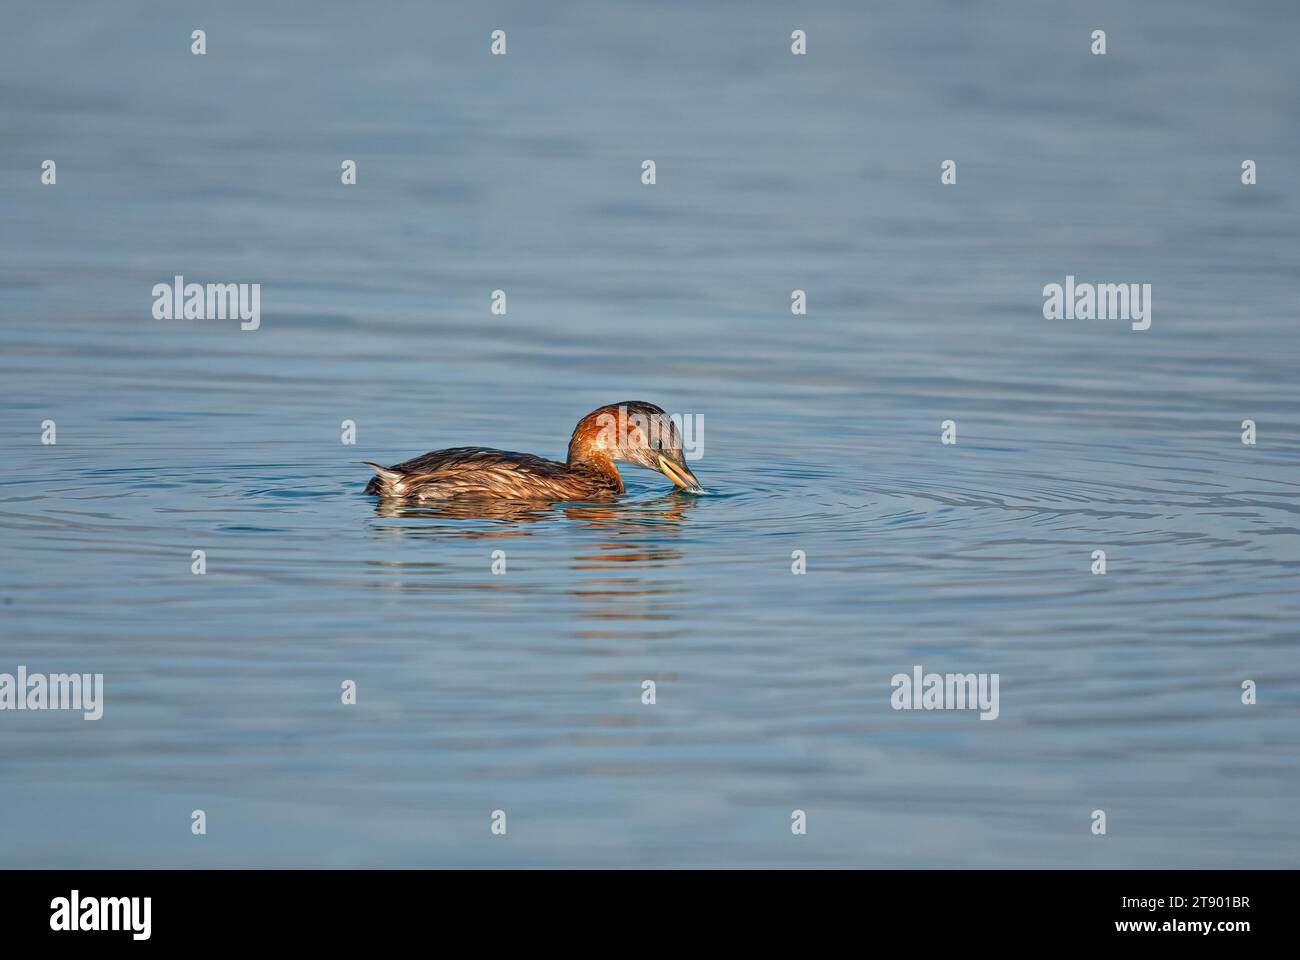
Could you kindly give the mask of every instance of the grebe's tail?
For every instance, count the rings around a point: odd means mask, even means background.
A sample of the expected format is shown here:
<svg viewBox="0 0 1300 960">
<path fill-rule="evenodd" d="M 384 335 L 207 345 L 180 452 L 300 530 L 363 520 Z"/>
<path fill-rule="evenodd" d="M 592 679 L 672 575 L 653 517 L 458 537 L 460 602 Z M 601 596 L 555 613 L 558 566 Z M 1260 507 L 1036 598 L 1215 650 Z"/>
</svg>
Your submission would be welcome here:
<svg viewBox="0 0 1300 960">
<path fill-rule="evenodd" d="M 366 493 L 370 495 L 398 495 L 402 490 L 401 482 L 405 476 L 400 472 L 369 461 L 359 461 L 375 470 L 375 475 L 367 484 Z"/>
<path fill-rule="evenodd" d="M 403 475 L 399 471 L 393 470 L 376 463 L 368 461 L 359 461 L 359 462 L 372 468 L 378 476 L 390 482 L 398 481 Z"/>
</svg>

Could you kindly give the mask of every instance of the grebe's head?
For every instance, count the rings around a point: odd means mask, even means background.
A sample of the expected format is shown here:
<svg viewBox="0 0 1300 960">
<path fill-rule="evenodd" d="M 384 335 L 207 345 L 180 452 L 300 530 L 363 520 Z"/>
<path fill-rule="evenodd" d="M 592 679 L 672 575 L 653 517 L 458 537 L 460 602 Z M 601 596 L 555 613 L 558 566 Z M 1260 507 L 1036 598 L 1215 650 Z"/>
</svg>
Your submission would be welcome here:
<svg viewBox="0 0 1300 960">
<path fill-rule="evenodd" d="M 599 408 L 582 419 L 575 429 L 569 445 L 568 460 L 571 465 L 586 464 L 617 474 L 612 462 L 622 461 L 636 464 L 663 473 L 679 487 L 690 492 L 704 492 L 702 487 L 685 462 L 680 434 L 675 423 L 664 410 L 654 404 L 638 401 L 630 401 Z"/>
</svg>

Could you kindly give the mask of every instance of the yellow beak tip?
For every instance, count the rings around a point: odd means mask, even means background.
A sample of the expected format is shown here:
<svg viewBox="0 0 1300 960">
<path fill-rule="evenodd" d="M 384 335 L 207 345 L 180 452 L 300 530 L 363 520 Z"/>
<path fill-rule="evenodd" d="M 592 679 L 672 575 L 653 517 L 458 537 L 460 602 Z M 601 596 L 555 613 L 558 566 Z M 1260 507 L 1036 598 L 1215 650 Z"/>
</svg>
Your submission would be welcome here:
<svg viewBox="0 0 1300 960">
<path fill-rule="evenodd" d="M 675 464 L 660 455 L 658 459 L 660 470 L 679 487 L 688 491 L 698 493 L 704 493 L 703 489 L 689 469 Z"/>
</svg>

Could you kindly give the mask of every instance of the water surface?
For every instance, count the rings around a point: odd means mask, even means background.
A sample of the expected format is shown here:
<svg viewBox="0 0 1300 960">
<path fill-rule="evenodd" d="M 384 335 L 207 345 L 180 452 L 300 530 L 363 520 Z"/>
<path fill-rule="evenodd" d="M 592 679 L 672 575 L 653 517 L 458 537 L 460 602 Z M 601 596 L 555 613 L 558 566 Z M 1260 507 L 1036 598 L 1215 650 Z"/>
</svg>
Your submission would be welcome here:
<svg viewBox="0 0 1300 960">
<path fill-rule="evenodd" d="M 56 712 L 0 714 L 0 864 L 8 866 L 1295 866 L 1300 735 L 1297 316 L 1299 25 L 1289 3 L 997 4 L 833 4 L 792 12 L 777 4 L 518 4 L 455 6 L 80 5 L 64 16 L 34 6 L 5 13 L 0 173 L 0 670 L 103 672 L 108 693 L 102 721 Z M 630 467 L 626 500 L 490 516 L 384 508 L 363 495 L 367 458 L 391 463 L 442 446 L 482 444 L 558 457 L 582 413 L 627 398 L 704 416 L 703 498 L 671 494 L 664 478 Z M 1000 674 L 1000 718 L 891 710 L 890 677 L 913 668 Z M 151 286 L 179 274 L 198 282 L 261 282 L 263 324 L 152 319 Z M 1065 279 L 1153 284 L 1153 323 L 1043 320 L 1041 289 Z M 1088 55 L 1088 33 L 1108 30 L 1108 56 Z M 508 56 L 487 55 L 494 28 L 508 30 Z M 809 56 L 789 55 L 793 28 L 809 32 Z M 958 185 L 939 186 L 941 160 L 958 161 Z M 188 53 L 193 28 L 207 29 L 208 55 Z M 1244 158 L 1257 160 L 1259 185 L 1238 183 Z M 191 810 L 207 811 L 208 836 L 190 835 Z M 808 812 L 808 836 L 791 836 L 791 810 Z M 339 184 L 342 160 L 358 161 L 357 186 Z M 791 290 L 807 290 L 808 315 L 790 314 Z M 508 836 L 489 834 L 494 809 L 508 812 Z M 45 158 L 58 160 L 57 186 L 39 184 Z M 507 316 L 488 312 L 492 290 L 508 292 Z M 1258 445 L 1240 443 L 1241 420 L 1258 422 Z M 642 160 L 657 161 L 657 185 L 640 185 Z M 1094 809 L 1107 811 L 1108 836 L 1090 834 Z M 357 682 L 357 706 L 339 704 L 342 681 Z M 191 575 L 192 550 L 207 551 L 207 575 Z M 1240 704 L 1245 679 L 1258 682 L 1258 705 Z"/>
</svg>

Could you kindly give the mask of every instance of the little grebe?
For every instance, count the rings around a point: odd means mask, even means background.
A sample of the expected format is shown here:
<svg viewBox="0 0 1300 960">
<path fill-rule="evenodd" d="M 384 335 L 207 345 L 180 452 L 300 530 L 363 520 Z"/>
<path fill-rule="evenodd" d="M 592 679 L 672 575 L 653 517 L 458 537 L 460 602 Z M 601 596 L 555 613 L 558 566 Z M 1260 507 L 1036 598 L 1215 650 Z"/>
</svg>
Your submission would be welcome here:
<svg viewBox="0 0 1300 960">
<path fill-rule="evenodd" d="M 567 461 L 563 463 L 526 454 L 476 447 L 462 447 L 440 450 L 388 467 L 362 460 L 376 472 L 365 492 L 383 497 L 426 499 L 469 497 L 559 501 L 607 497 L 625 492 L 615 461 L 626 461 L 664 473 L 679 487 L 690 492 L 703 492 L 695 476 L 686 466 L 676 425 L 661 408 L 649 403 L 634 401 L 600 407 L 578 422 L 569 443 Z"/>
</svg>

